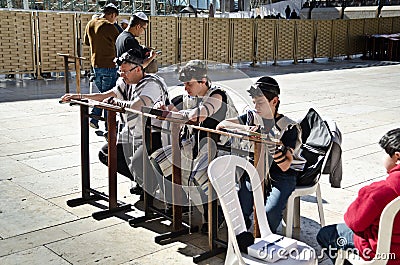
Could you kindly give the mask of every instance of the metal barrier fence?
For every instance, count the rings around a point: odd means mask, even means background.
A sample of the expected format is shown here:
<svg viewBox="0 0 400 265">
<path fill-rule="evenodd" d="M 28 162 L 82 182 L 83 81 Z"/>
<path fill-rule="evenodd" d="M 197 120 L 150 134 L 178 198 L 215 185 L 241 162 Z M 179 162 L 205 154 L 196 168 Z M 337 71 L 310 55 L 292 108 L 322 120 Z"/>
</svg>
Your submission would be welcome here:
<svg viewBox="0 0 400 265">
<path fill-rule="evenodd" d="M 276 63 L 280 60 L 292 60 L 296 63 L 300 60 L 322 57 L 333 58 L 339 56 L 348 56 L 365 52 L 365 34 L 387 34 L 400 32 L 400 17 L 375 18 L 344 20 L 282 20 L 260 19 L 196 18 L 189 18 L 166 16 L 152 16 L 150 20 L 149 30 L 139 40 L 142 44 L 153 47 L 163 52 L 157 59 L 160 66 L 170 65 L 194 59 L 208 60 L 230 64 L 245 62 L 272 62 Z M 86 24 L 91 19 L 92 13 L 6 10 L 0 10 L 0 74 L 12 74 L 31 73 L 38 76 L 42 73 L 49 72 L 60 72 L 64 70 L 63 60 L 56 53 L 61 53 L 90 58 L 90 50 L 88 46 L 83 45 L 83 37 Z M 83 61 L 82 70 L 90 70 L 89 61 Z M 128 18 L 128 15 L 121 15 L 119 19 Z"/>
</svg>

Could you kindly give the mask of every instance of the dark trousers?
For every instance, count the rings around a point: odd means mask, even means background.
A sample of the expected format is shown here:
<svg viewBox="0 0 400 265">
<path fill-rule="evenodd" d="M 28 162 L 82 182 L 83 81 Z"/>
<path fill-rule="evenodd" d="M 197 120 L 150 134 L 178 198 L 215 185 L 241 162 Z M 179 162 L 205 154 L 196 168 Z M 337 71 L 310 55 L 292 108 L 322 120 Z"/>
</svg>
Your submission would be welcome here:
<svg viewBox="0 0 400 265">
<path fill-rule="evenodd" d="M 353 249 L 355 248 L 353 239 L 354 233 L 346 224 L 342 223 L 341 224 L 337 224 L 325 226 L 326 227 L 321 228 L 317 235 L 317 240 L 322 248 L 332 261 L 334 265 L 335 263 L 338 249 Z M 345 265 L 350 264 L 346 259 Z"/>
<path fill-rule="evenodd" d="M 142 145 L 138 150 L 138 152 L 135 152 L 132 159 L 133 163 L 130 169 L 129 164 L 132 157 L 126 157 L 124 150 L 124 145 L 120 143 L 117 146 L 117 172 L 121 174 L 134 181 L 135 179 L 134 175 L 137 176 L 143 180 L 143 151 L 146 149 Z M 152 138 L 151 149 L 146 151 L 148 155 L 147 156 L 146 164 L 150 165 L 148 157 L 151 154 L 152 150 L 156 150 L 162 146 L 161 137 L 161 133 L 159 132 L 152 133 Z M 106 143 L 101 149 L 99 153 L 99 159 L 103 164 L 108 165 L 108 143 Z"/>
<path fill-rule="evenodd" d="M 123 175 L 132 180 L 134 180 L 134 178 L 128 166 L 128 164 L 125 157 L 123 149 L 123 144 L 117 144 L 117 172 Z M 99 152 L 99 160 L 104 164 L 108 166 L 108 143 L 106 143 L 101 149 Z"/>
</svg>

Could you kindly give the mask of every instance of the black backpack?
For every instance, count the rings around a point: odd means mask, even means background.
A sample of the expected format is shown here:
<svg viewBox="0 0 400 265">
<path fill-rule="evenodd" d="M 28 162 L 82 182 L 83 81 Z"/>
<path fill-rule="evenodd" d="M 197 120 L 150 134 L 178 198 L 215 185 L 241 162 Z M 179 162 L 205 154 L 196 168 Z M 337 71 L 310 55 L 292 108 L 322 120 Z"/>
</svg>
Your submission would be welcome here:
<svg viewBox="0 0 400 265">
<path fill-rule="evenodd" d="M 304 169 L 298 177 L 297 182 L 297 186 L 306 186 L 313 185 L 318 182 L 324 161 L 332 143 L 332 134 L 327 124 L 312 107 L 310 108 L 307 114 L 300 123 L 302 131 L 302 139 L 301 156 L 307 160 Z"/>
</svg>

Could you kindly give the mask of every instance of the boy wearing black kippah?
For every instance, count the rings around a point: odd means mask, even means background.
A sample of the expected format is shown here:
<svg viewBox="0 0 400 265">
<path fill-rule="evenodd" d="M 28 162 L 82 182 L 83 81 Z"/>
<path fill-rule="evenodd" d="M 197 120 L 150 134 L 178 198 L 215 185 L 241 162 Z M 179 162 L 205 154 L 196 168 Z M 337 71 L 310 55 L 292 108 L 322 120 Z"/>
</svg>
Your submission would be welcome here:
<svg viewBox="0 0 400 265">
<path fill-rule="evenodd" d="M 259 79 L 248 91 L 255 105 L 255 109 L 248 111 L 244 114 L 235 118 L 223 121 L 217 126 L 217 129 L 238 129 L 248 131 L 255 131 L 260 133 L 272 140 L 278 140 L 284 145 L 279 148 L 269 147 L 269 152 L 271 157 L 272 163 L 269 170 L 269 181 L 271 190 L 266 200 L 265 206 L 269 224 L 271 230 L 274 234 L 282 219 L 283 212 L 286 207 L 288 198 L 296 187 L 296 180 L 299 173 L 304 167 L 305 161 L 300 157 L 299 152 L 301 145 L 301 133 L 299 124 L 278 112 L 280 102 L 279 98 L 280 90 L 278 83 L 272 77 L 264 76 Z M 239 198 L 247 226 L 251 225 L 250 216 L 253 210 L 253 195 L 251 191 L 251 186 L 248 177 L 244 177 L 241 181 L 241 187 L 239 191 Z"/>
</svg>

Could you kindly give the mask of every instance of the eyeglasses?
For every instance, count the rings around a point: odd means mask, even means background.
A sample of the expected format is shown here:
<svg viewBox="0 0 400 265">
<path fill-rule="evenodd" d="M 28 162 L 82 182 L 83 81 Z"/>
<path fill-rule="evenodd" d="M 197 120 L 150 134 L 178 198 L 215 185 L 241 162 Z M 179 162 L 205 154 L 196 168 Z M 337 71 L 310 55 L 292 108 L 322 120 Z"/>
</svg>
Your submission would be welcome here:
<svg viewBox="0 0 400 265">
<path fill-rule="evenodd" d="M 127 71 L 117 71 L 117 72 L 120 76 L 125 75 L 127 75 L 132 71 L 138 67 L 138 65 L 136 65 L 136 66 Z"/>
</svg>

